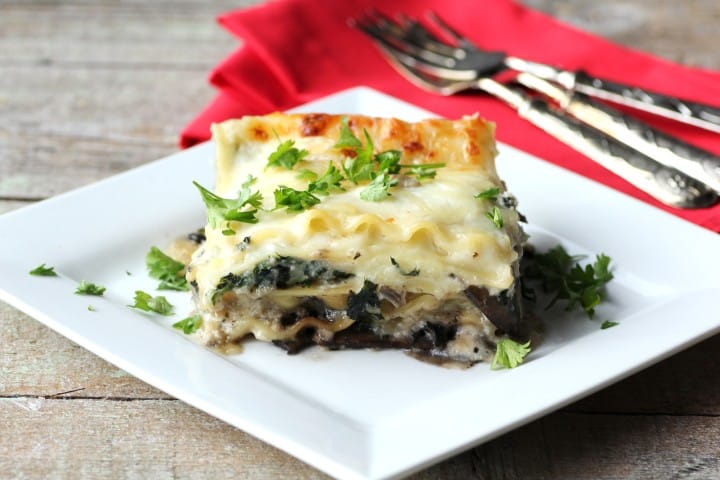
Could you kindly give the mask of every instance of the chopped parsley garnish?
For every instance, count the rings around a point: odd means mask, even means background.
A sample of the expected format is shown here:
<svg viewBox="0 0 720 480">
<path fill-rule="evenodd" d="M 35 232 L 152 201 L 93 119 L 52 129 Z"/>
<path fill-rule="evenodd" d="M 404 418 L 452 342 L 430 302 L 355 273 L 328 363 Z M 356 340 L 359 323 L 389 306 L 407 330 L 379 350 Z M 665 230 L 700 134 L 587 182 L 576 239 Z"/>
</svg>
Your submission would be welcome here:
<svg viewBox="0 0 720 480">
<path fill-rule="evenodd" d="M 407 175 L 414 175 L 418 180 L 431 179 L 436 177 L 438 167 L 439 168 L 445 167 L 446 163 L 433 163 L 435 164 L 400 165 L 400 167 L 409 169 L 410 170 L 403 172 Z"/>
<path fill-rule="evenodd" d="M 152 246 L 146 257 L 146 264 L 148 271 L 150 277 L 161 280 L 157 290 L 168 290 L 187 291 L 189 288 L 186 280 L 183 274 L 185 268 L 184 264 L 175 260 L 161 251 L 158 247 Z"/>
<path fill-rule="evenodd" d="M 235 221 L 247 223 L 257 223 L 257 209 L 261 207 L 262 200 L 262 196 L 259 191 L 252 193 L 249 187 L 257 180 L 250 175 L 247 180 L 243 185 L 236 199 L 226 199 L 221 197 L 206 189 L 193 180 L 193 183 L 200 192 L 207 209 L 208 222 L 212 228 L 216 228 L 224 221 Z M 250 206 L 252 209 L 245 209 Z"/>
<path fill-rule="evenodd" d="M 375 169 L 373 152 L 374 148 L 373 142 L 367 131 L 363 129 L 365 140 L 364 145 L 352 132 L 348 125 L 347 117 L 343 117 L 341 121 L 342 123 L 340 137 L 336 143 L 334 148 L 348 148 L 353 150 L 354 155 L 346 159 L 342 166 L 344 172 L 347 179 L 356 184 L 362 181 L 372 179 L 372 174 Z"/>
<path fill-rule="evenodd" d="M 92 312 L 96 312 L 96 310 L 92 305 L 88 305 L 87 308 L 87 310 Z"/>
<path fill-rule="evenodd" d="M 344 190 L 341 185 L 341 182 L 344 178 L 341 172 L 331 163 L 329 163 L 328 167 L 323 175 L 318 178 L 315 173 L 315 176 L 309 184 L 307 191 L 312 194 L 325 195 L 329 195 L 331 190 Z"/>
<path fill-rule="evenodd" d="M 481 199 L 487 199 L 492 201 L 496 201 L 500 193 L 500 189 L 497 187 L 491 187 L 477 194 L 476 194 L 474 198 Z"/>
<path fill-rule="evenodd" d="M 106 289 L 105 287 L 89 282 L 82 280 L 76 289 L 75 294 L 84 295 L 102 296 Z"/>
<path fill-rule="evenodd" d="M 317 204 L 320 203 L 320 199 L 308 191 L 299 191 L 286 186 L 279 186 L 274 193 L 276 207 L 274 209 L 287 208 L 287 212 L 299 212 L 308 209 Z"/>
<path fill-rule="evenodd" d="M 30 275 L 41 276 L 51 276 L 55 277 L 59 275 L 54 271 L 54 267 L 47 267 L 44 263 L 28 272 Z"/>
<path fill-rule="evenodd" d="M 373 178 L 372 182 L 364 189 L 360 193 L 360 198 L 364 200 L 376 202 L 383 200 L 392 195 L 388 191 L 390 187 L 394 186 L 399 182 L 395 179 L 391 178 L 387 172 L 382 172 Z"/>
<path fill-rule="evenodd" d="M 275 151 L 269 156 L 267 166 L 279 166 L 289 170 L 293 169 L 295 165 L 306 157 L 310 153 L 305 149 L 301 150 L 295 147 L 295 140 L 287 140 L 280 143 Z"/>
<path fill-rule="evenodd" d="M 307 168 L 302 168 L 296 176 L 296 178 L 303 180 L 309 181 L 313 181 L 317 180 L 318 176 L 318 174 L 311 170 Z"/>
<path fill-rule="evenodd" d="M 390 257 L 391 264 L 397 268 L 401 275 L 406 276 L 418 276 L 420 272 L 420 270 L 416 267 L 412 270 L 408 271 L 402 269 L 397 261 L 392 257 Z"/>
<path fill-rule="evenodd" d="M 491 220 L 495 226 L 499 229 L 503 227 L 504 223 L 502 213 L 498 207 L 494 206 L 490 212 L 485 212 L 485 216 Z"/>
<path fill-rule="evenodd" d="M 497 342 L 496 352 L 491 364 L 491 369 L 514 368 L 523 363 L 526 356 L 531 350 L 529 341 L 523 344 L 521 344 L 508 338 L 502 338 Z"/>
<path fill-rule="evenodd" d="M 354 135 L 349 127 L 347 117 L 342 117 L 341 122 L 340 136 L 334 147 L 337 148 L 358 148 L 362 147 L 362 142 Z"/>
<path fill-rule="evenodd" d="M 177 322 L 172 325 L 174 329 L 175 328 L 183 331 L 183 333 L 187 335 L 195 332 L 201 327 L 202 323 L 202 317 L 199 315 L 195 315 L 186 318 Z"/>
<path fill-rule="evenodd" d="M 148 312 L 154 312 L 166 316 L 172 315 L 174 307 L 167 300 L 164 296 L 160 296 L 154 297 L 143 291 L 139 290 L 135 292 L 134 303 L 133 305 L 129 305 L 129 307 Z"/>
<path fill-rule="evenodd" d="M 556 293 L 547 308 L 549 308 L 559 300 L 567 301 L 566 310 L 579 306 L 592 318 L 598 305 L 601 301 L 604 287 L 614 277 L 610 271 L 610 257 L 603 254 L 597 255 L 594 263 L 581 266 L 577 261 L 580 257 L 574 257 L 569 255 L 562 246 L 558 245 L 544 254 L 536 254 L 531 264 L 526 268 L 525 277 L 540 281 L 544 292 Z"/>
<path fill-rule="evenodd" d="M 389 150 L 378 153 L 375 157 L 375 161 L 378 162 L 377 170 L 380 172 L 386 172 L 389 174 L 396 174 L 400 172 L 401 168 L 400 161 L 402 152 L 395 150 Z"/>
<path fill-rule="evenodd" d="M 619 325 L 619 323 L 617 322 L 607 320 L 602 323 L 600 328 L 604 330 L 605 329 L 607 329 Z"/>
</svg>

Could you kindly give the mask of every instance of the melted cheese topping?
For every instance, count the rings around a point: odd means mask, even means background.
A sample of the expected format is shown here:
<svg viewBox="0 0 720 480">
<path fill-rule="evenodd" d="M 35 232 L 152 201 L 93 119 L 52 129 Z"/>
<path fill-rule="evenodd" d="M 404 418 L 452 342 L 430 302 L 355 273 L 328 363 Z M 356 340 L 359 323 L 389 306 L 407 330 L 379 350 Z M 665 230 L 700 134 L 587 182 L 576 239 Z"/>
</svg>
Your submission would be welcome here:
<svg viewBox="0 0 720 480">
<path fill-rule="evenodd" d="M 232 222 L 233 235 L 224 235 L 225 222 L 217 228 L 206 227 L 207 240 L 194 256 L 188 272 L 188 280 L 197 282 L 198 292 L 196 299 L 201 310 L 213 311 L 212 294 L 223 276 L 245 272 L 270 257 L 281 255 L 328 262 L 331 267 L 355 275 L 342 283 L 270 291 L 276 302 L 282 296 L 340 295 L 359 290 L 366 279 L 377 284 L 410 292 L 431 294 L 437 301 L 473 285 L 486 287 L 492 295 L 509 288 L 514 282 L 514 264 L 518 257 L 514 247 L 519 237 L 518 216 L 513 208 L 501 208 L 505 226 L 498 228 L 486 215 L 496 203 L 474 198 L 477 193 L 492 187 L 504 188 L 495 171 L 493 125 L 473 116 L 454 121 L 436 119 L 410 124 L 398 120 L 349 116 L 350 126 L 358 138 L 365 139 L 361 129 L 366 128 L 378 152 L 393 149 L 402 150 L 401 164 L 445 163 L 435 178 L 390 188 L 391 197 L 379 202 L 361 200 L 360 193 L 368 184 L 354 185 L 348 181 L 343 182 L 344 191 L 320 197 L 321 203 L 298 214 L 275 209 L 273 191 L 281 185 L 304 191 L 309 182 L 298 178 L 298 171 L 306 167 L 321 176 L 330 162 L 339 168 L 352 152 L 333 147 L 339 136 L 340 116 L 275 114 L 262 117 L 247 117 L 212 126 L 217 150 L 217 195 L 233 199 L 250 174 L 258 178 L 250 189 L 262 192 L 264 211 L 258 212 L 259 223 L 255 224 Z M 280 143 L 274 133 L 282 140 L 294 139 L 296 148 L 309 150 L 309 155 L 292 170 L 266 166 L 270 155 Z M 414 269 L 420 270 L 417 276 L 403 275 Z"/>
</svg>

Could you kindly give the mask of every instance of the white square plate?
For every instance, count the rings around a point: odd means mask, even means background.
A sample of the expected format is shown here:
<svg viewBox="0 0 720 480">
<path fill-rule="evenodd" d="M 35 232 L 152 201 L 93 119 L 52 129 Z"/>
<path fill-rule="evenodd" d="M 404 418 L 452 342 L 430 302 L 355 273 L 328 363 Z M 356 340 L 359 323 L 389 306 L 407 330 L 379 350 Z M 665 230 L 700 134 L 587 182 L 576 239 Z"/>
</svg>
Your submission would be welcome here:
<svg viewBox="0 0 720 480">
<path fill-rule="evenodd" d="M 540 249 L 561 241 L 571 253 L 607 253 L 613 258 L 615 279 L 609 287 L 609 300 L 597 317 L 621 322 L 619 327 L 600 331 L 599 323 L 579 314 L 547 319 L 545 340 L 519 369 L 492 372 L 485 363 L 464 371 L 442 369 L 391 351 L 328 352 L 316 348 L 292 357 L 269 344 L 249 343 L 242 354 L 225 357 L 191 342 L 169 326 L 191 310 L 188 293 L 164 293 L 177 307 L 178 314 L 169 320 L 128 309 L 137 288 L 152 292 L 156 283 L 145 275 L 144 256 L 151 245 L 162 246 L 204 224 L 204 208 L 191 180 L 212 185 L 212 145 L 207 143 L 108 179 L 0 217 L 0 297 L 74 341 L 143 380 L 275 446 L 332 475 L 345 478 L 386 478 L 404 475 L 490 439 L 631 374 L 720 330 L 720 274 L 720 239 L 716 235 L 503 144 L 497 166 L 530 222 L 527 230 Z M 307 105 L 297 110 L 394 116 L 411 121 L 434 115 L 366 88 L 355 88 Z M 104 298 L 73 295 L 76 284 L 83 279 L 108 286 Z M 27 271 L 42 263 L 56 266 L 60 278 L 30 276 Z"/>
</svg>

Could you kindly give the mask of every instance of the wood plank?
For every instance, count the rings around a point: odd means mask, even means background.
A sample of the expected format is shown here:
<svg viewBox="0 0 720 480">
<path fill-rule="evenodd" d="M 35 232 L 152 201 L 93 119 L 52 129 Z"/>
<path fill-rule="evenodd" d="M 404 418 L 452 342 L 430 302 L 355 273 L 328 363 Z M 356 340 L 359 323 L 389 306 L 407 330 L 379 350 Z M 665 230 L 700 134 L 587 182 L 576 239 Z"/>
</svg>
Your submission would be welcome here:
<svg viewBox="0 0 720 480">
<path fill-rule="evenodd" d="M 34 398 L 0 399 L 0 431 L 14 433 L 0 436 L 0 471 L 9 478 L 25 477 L 40 478 L 63 472 L 94 478 L 142 477 L 147 478 L 183 477 L 268 479 L 273 478 L 326 478 L 323 474 L 278 450 L 178 401 L 158 400 L 136 401 L 38 399 Z M 559 413 L 547 417 L 412 476 L 413 480 L 426 480 L 442 478 L 473 479 L 497 478 L 531 480 L 535 479 L 702 478 L 717 478 L 720 474 L 720 420 L 715 416 L 599 415 Z"/>
<path fill-rule="evenodd" d="M 570 2 L 562 0 L 522 0 L 522 3 L 550 14 L 559 19 L 585 30 L 596 33 L 613 41 L 675 61 L 692 66 L 715 69 L 720 68 L 720 59 L 716 51 L 717 26 L 720 22 L 720 6 L 716 0 L 698 0 L 679 2 L 672 0 L 608 0 L 601 2 L 593 0 L 577 0 Z"/>
<path fill-rule="evenodd" d="M 171 398 L 166 394 L 148 385 L 105 361 L 46 327 L 40 323 L 0 301 L 0 336 L 2 343 L 0 354 L 0 396 L 52 396 L 72 391 L 68 396 L 74 397 L 153 398 Z"/>
<path fill-rule="evenodd" d="M 23 67 L 5 67 L 0 79 L 0 92 L 13 92 L 0 107 L 5 114 L 0 115 L 0 150 L 4 153 L 0 168 L 0 197 L 27 198 L 43 198 L 69 190 L 156 159 L 176 151 L 177 134 L 191 118 L 194 111 L 199 111 L 214 94 L 211 88 L 204 84 L 205 72 L 133 70 L 94 70 L 91 75 L 85 70 L 66 70 L 50 69 L 41 75 L 36 69 Z"/>
</svg>

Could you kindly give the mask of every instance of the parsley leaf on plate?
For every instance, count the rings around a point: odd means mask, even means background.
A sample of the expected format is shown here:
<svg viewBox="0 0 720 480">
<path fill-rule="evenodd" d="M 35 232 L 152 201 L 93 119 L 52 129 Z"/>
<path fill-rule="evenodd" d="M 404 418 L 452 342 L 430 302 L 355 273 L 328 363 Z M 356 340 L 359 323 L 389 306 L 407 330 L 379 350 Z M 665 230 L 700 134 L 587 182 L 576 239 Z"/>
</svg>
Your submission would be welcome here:
<svg viewBox="0 0 720 480">
<path fill-rule="evenodd" d="M 607 320 L 602 323 L 600 328 L 604 330 L 605 329 L 607 329 L 619 325 L 619 323 L 617 322 Z"/>
<path fill-rule="evenodd" d="M 525 276 L 530 279 L 540 280 L 543 291 L 556 294 L 547 308 L 549 308 L 561 299 L 567 301 L 566 310 L 570 310 L 577 306 L 583 309 L 591 319 L 594 315 L 595 309 L 602 300 L 604 287 L 613 277 L 610 268 L 611 259 L 607 255 L 601 254 L 597 255 L 593 264 L 588 264 L 583 267 L 577 261 L 582 257 L 574 257 L 569 255 L 562 246 L 558 245 L 546 253 L 534 255 L 525 272 Z"/>
<path fill-rule="evenodd" d="M 195 315 L 186 318 L 175 323 L 172 326 L 177 329 L 182 330 L 184 334 L 191 334 L 195 332 L 199 329 L 202 324 L 202 317 L 199 315 Z"/>
<path fill-rule="evenodd" d="M 159 248 L 152 246 L 146 257 L 146 264 L 150 277 L 160 280 L 158 290 L 169 290 L 186 291 L 189 289 L 188 284 L 183 274 L 185 268 L 184 264 L 173 259 L 169 256 L 162 252 Z"/>
<path fill-rule="evenodd" d="M 496 352 L 491 364 L 491 369 L 514 368 L 523 363 L 525 357 L 531 350 L 529 341 L 523 344 L 521 344 L 508 338 L 503 338 L 498 341 Z"/>
<path fill-rule="evenodd" d="M 59 275 L 54 271 L 54 267 L 46 267 L 45 263 L 44 263 L 28 272 L 30 275 L 41 276 L 53 276 L 55 277 Z"/>
<path fill-rule="evenodd" d="M 148 312 L 154 312 L 166 316 L 172 315 L 174 307 L 167 300 L 164 296 L 160 296 L 154 297 L 143 291 L 139 290 L 135 292 L 134 303 L 133 305 L 129 305 L 129 307 Z"/>
<path fill-rule="evenodd" d="M 102 296 L 106 289 L 105 287 L 89 282 L 82 280 L 76 289 L 75 294 L 84 295 Z"/>
</svg>

